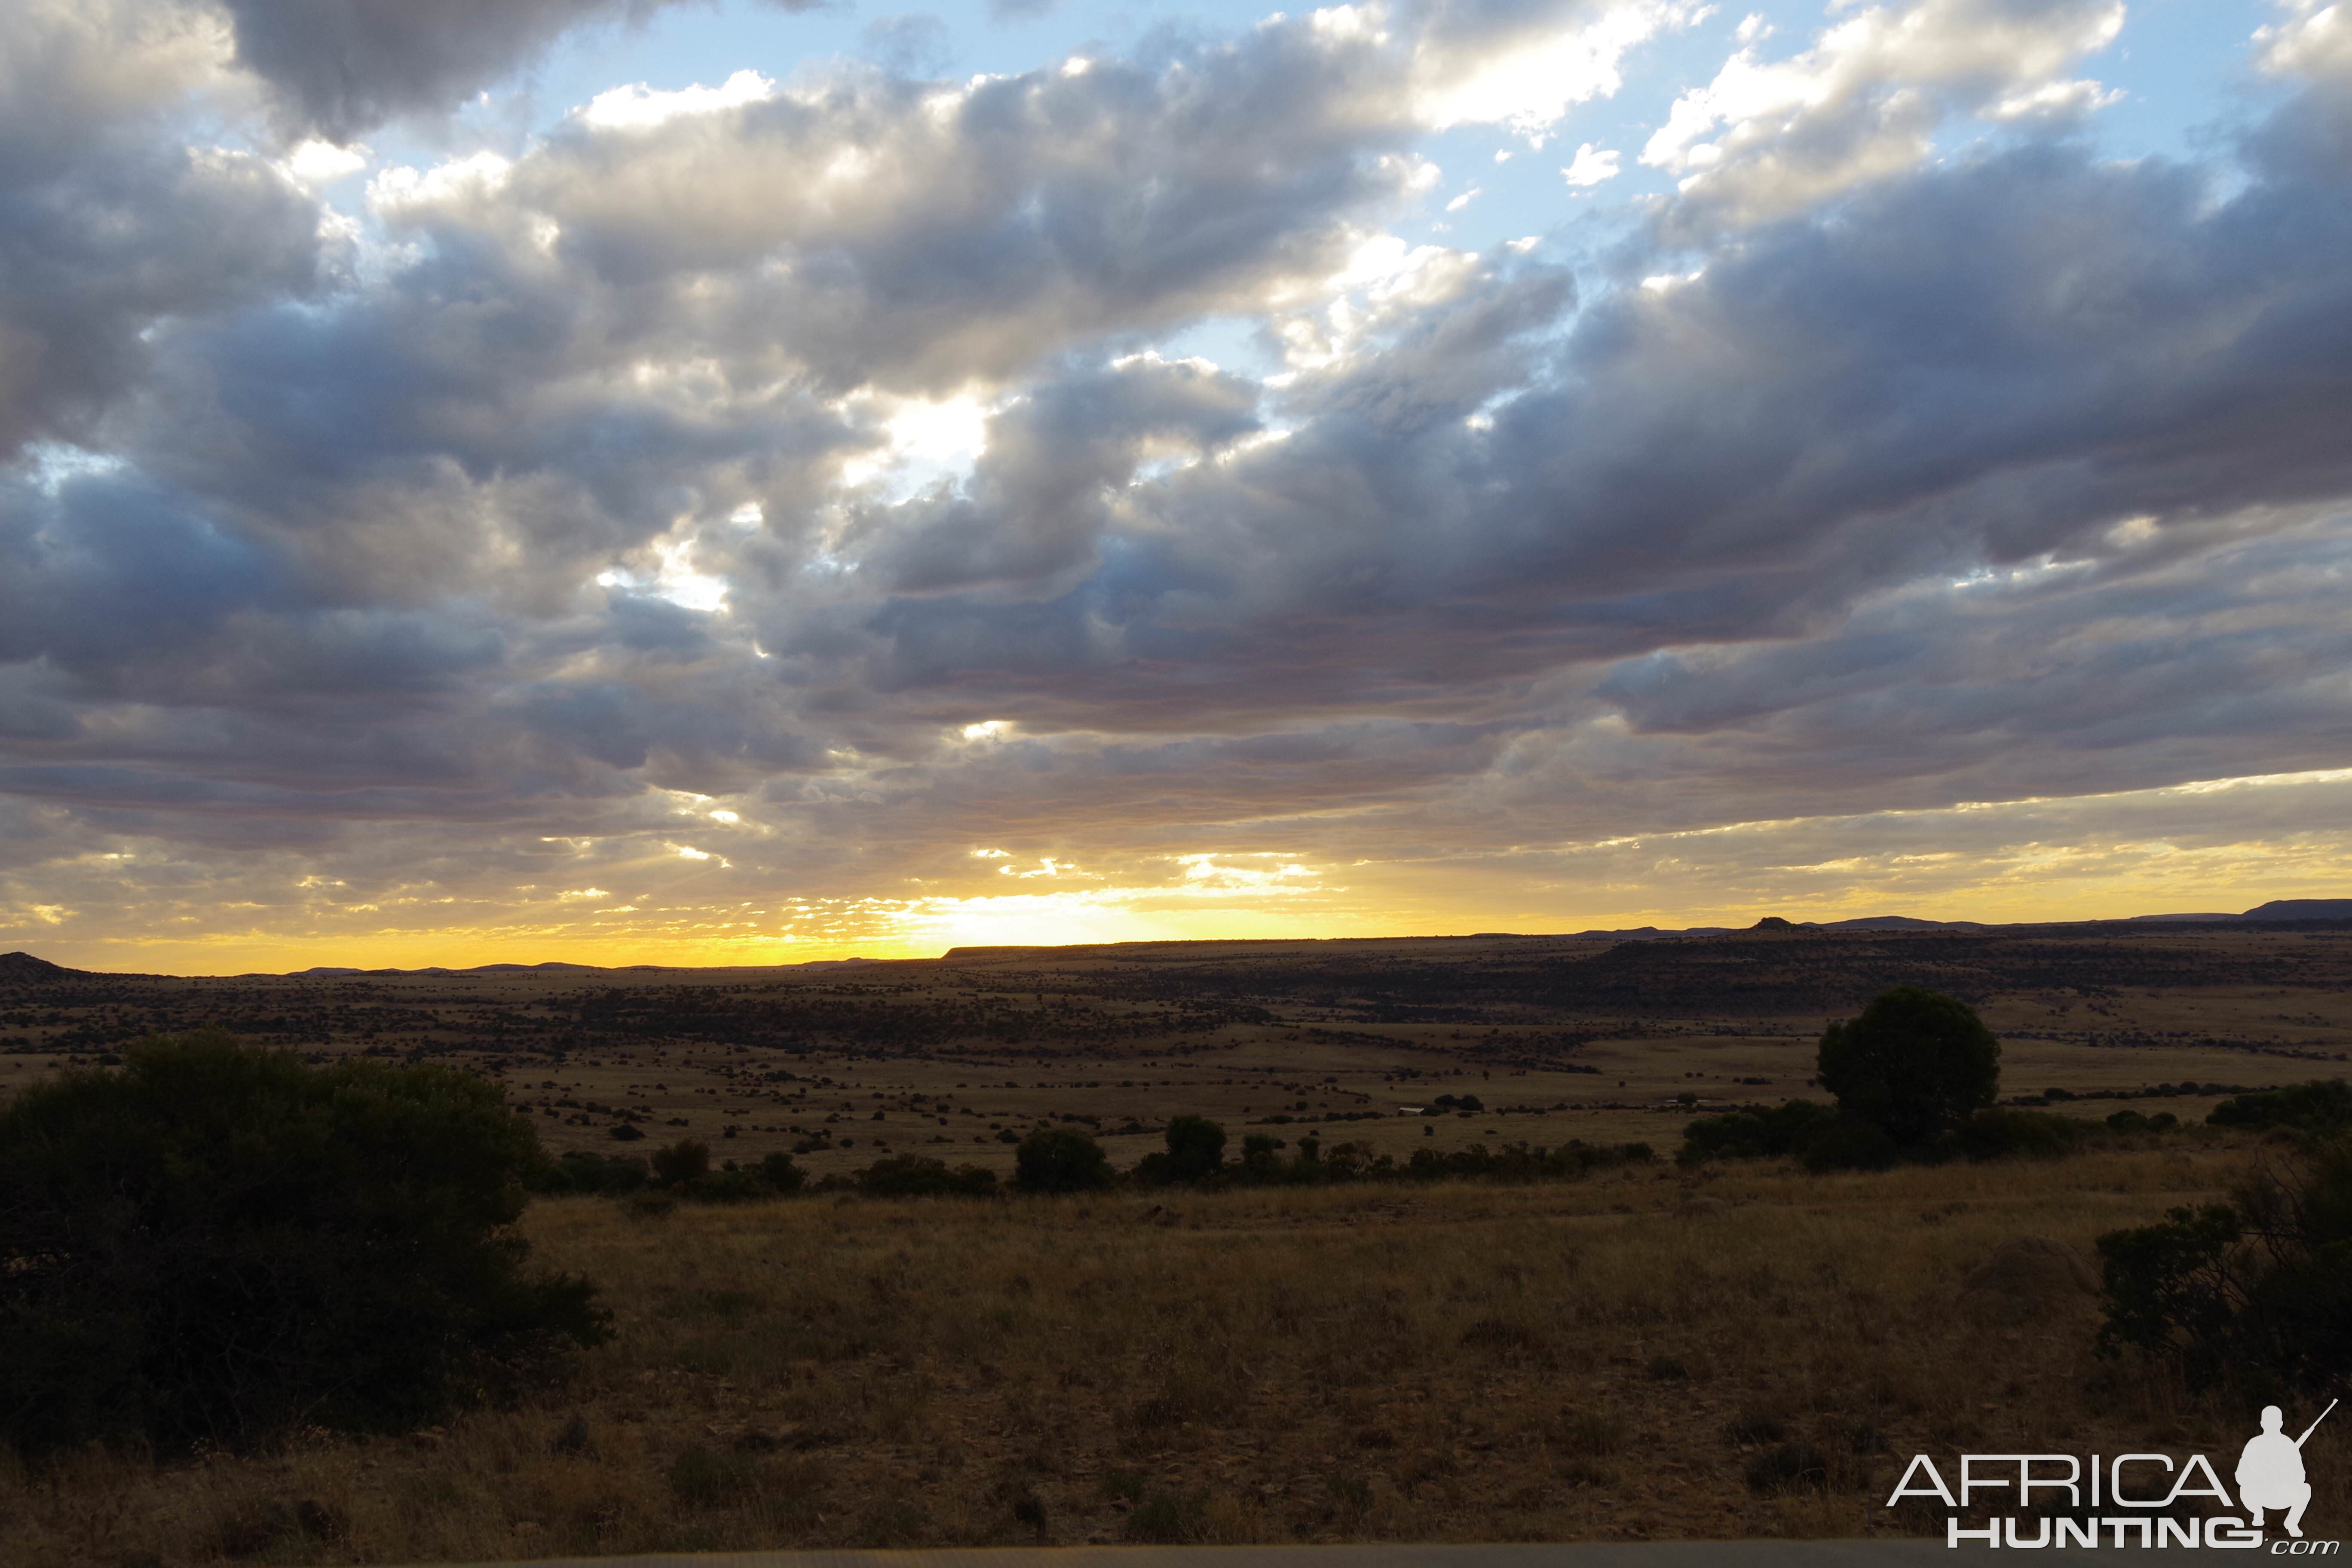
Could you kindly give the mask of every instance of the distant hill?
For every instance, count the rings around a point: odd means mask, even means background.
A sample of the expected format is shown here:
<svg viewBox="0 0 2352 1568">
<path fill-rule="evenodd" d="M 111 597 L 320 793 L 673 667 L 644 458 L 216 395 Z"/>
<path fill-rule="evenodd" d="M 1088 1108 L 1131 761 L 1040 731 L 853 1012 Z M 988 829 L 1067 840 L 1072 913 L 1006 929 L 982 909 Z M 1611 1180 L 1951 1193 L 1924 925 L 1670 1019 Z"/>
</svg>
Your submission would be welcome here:
<svg viewBox="0 0 2352 1568">
<path fill-rule="evenodd" d="M 2129 917 L 2134 922 L 2216 922 L 2328 920 L 2352 919 L 2352 899 L 2323 900 L 2305 899 L 2271 900 L 2242 912 L 2180 912 Z"/>
<path fill-rule="evenodd" d="M 49 982 L 71 977 L 84 973 L 61 966 L 20 951 L 0 954 L 0 984 Z"/>
<path fill-rule="evenodd" d="M 2238 918 L 2249 920 L 2322 920 L 2352 919 L 2352 899 L 2323 900 L 2273 900 L 2245 911 Z"/>
</svg>

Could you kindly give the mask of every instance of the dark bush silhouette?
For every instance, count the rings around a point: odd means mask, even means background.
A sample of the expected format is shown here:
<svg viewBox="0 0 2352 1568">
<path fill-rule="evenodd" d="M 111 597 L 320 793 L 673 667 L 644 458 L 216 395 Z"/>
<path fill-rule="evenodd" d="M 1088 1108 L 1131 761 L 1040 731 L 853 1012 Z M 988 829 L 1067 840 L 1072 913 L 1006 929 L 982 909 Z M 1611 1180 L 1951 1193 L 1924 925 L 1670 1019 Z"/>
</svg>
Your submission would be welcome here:
<svg viewBox="0 0 2352 1568">
<path fill-rule="evenodd" d="M 1195 1113 L 1172 1117 L 1164 1132 L 1165 1152 L 1145 1155 L 1134 1171 L 1135 1181 L 1147 1186 L 1200 1183 L 1216 1176 L 1223 1168 L 1223 1153 L 1228 1137 L 1223 1125 Z"/>
<path fill-rule="evenodd" d="M 1835 1111 L 1810 1100 L 1795 1100 L 1771 1109 L 1747 1109 L 1692 1121 L 1685 1129 L 1685 1143 L 1676 1157 L 1679 1163 L 1690 1164 L 1715 1158 L 1754 1158 L 1797 1154 L 1817 1134 L 1835 1121 Z"/>
<path fill-rule="evenodd" d="M 994 1172 L 966 1164 L 951 1171 L 939 1159 L 909 1154 L 880 1160 L 856 1173 L 853 1180 L 857 1189 L 867 1195 L 894 1197 L 946 1195 L 985 1196 L 996 1190 Z"/>
<path fill-rule="evenodd" d="M 1832 1025 L 1821 1039 L 1818 1060 L 1819 1081 L 1836 1098 L 1841 1114 L 1876 1125 L 1905 1151 L 1922 1148 L 1974 1111 L 1993 1103 L 1999 1082 L 2000 1044 L 1968 1005 L 1937 993 L 1906 984 L 1877 996 L 1856 1018 Z"/>
<path fill-rule="evenodd" d="M 1016 1149 L 1014 1184 L 1026 1193 L 1069 1193 L 1101 1189 L 1110 1184 L 1113 1173 L 1102 1149 L 1091 1136 L 1068 1129 L 1045 1129 L 1028 1135 Z"/>
<path fill-rule="evenodd" d="M 608 1158 L 583 1152 L 570 1152 L 562 1156 L 553 1168 L 553 1179 L 533 1183 L 530 1190 L 553 1194 L 566 1193 L 622 1195 L 640 1190 L 649 1183 L 649 1171 L 645 1160 L 617 1156 Z"/>
<path fill-rule="evenodd" d="M 22 1092 L 0 1112 L 0 1435 L 29 1457 L 100 1438 L 142 1438 L 166 1453 L 203 1442 L 242 1447 L 299 1425 L 377 1430 L 419 1425 L 474 1390 L 505 1385 L 554 1352 L 610 1337 L 587 1281 L 525 1271 L 525 1245 L 506 1229 L 525 1204 L 524 1179 L 550 1169 L 530 1124 L 506 1107 L 497 1088 L 454 1070 L 347 1059 L 321 1068 L 210 1032 L 132 1045 L 121 1069 L 74 1069 Z"/>
<path fill-rule="evenodd" d="M 1808 1136 L 1798 1153 L 1805 1169 L 1817 1173 L 1838 1170 L 1883 1170 L 1896 1164 L 1905 1152 L 1892 1136 L 1877 1123 L 1853 1114 L 1836 1114 Z"/>
<path fill-rule="evenodd" d="M 664 1185 L 689 1185 L 710 1172 L 710 1151 L 706 1143 L 690 1140 L 680 1141 L 656 1150 L 651 1156 L 651 1167 L 656 1179 Z"/>
<path fill-rule="evenodd" d="M 2008 1157 L 2054 1157 L 2074 1152 L 2088 1139 L 2103 1136 L 2102 1125 L 2080 1119 L 2027 1110 L 1987 1108 L 1962 1121 L 1950 1133 L 1951 1145 L 1957 1152 L 1974 1161 Z"/>
<path fill-rule="evenodd" d="M 734 1167 L 706 1173 L 684 1184 L 684 1194 L 695 1202 L 723 1204 L 744 1203 L 773 1199 L 778 1194 L 755 1171 Z"/>
<path fill-rule="evenodd" d="M 2194 1386 L 2233 1380 L 2254 1405 L 2294 1392 L 2352 1397 L 2352 1140 L 2323 1146 L 2300 1166 L 2263 1171 L 2241 1184 L 2230 1204 L 2172 1210 L 2166 1223 L 2101 1236 L 2106 1320 L 2100 1335 L 2100 1349 L 2111 1354 L 2128 1347 L 2176 1360 Z"/>
<path fill-rule="evenodd" d="M 806 1173 L 798 1166 L 791 1153 L 772 1152 L 764 1157 L 759 1167 L 760 1175 L 772 1191 L 782 1195 L 789 1195 L 802 1191 L 806 1180 Z"/>
<path fill-rule="evenodd" d="M 2243 1094 L 2220 1103 L 2206 1118 L 2210 1125 L 2257 1130 L 2282 1127 L 2326 1137 L 2352 1130 L 2352 1083 L 2338 1078 Z"/>
</svg>

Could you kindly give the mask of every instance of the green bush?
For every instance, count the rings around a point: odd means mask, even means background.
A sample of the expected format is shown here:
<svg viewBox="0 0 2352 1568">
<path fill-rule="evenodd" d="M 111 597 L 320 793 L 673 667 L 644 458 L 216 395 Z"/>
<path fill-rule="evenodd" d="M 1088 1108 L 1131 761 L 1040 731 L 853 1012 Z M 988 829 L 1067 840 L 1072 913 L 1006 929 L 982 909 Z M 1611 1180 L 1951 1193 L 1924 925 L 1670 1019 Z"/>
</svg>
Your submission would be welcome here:
<svg viewBox="0 0 2352 1568">
<path fill-rule="evenodd" d="M 1685 1142 L 1676 1156 L 1678 1163 L 1690 1164 L 1716 1158 L 1755 1158 L 1799 1154 L 1811 1137 L 1836 1121 L 1833 1110 L 1809 1100 L 1796 1100 L 1768 1110 L 1747 1109 L 1692 1121 L 1685 1128 Z"/>
<path fill-rule="evenodd" d="M 686 1197 L 697 1202 L 725 1204 L 743 1203 L 772 1199 L 778 1194 L 752 1170 L 731 1168 L 715 1172 L 708 1172 L 686 1184 L 684 1190 Z"/>
<path fill-rule="evenodd" d="M 1818 1074 L 1822 1085 L 1837 1099 L 1840 1114 L 1877 1125 L 1903 1150 L 1922 1148 L 1979 1109 L 1990 1106 L 1998 1091 L 2000 1045 L 1970 1008 L 1953 998 L 1907 984 L 1891 989 L 1870 1003 L 1857 1017 L 1830 1026 L 1819 1044 Z"/>
<path fill-rule="evenodd" d="M 1070 1193 L 1102 1189 L 1111 1184 L 1112 1173 L 1103 1150 L 1092 1137 L 1070 1129 L 1043 1129 L 1025 1137 L 1016 1149 L 1014 1184 L 1023 1191 L 1034 1193 Z"/>
<path fill-rule="evenodd" d="M 1147 1182 L 1170 1184 L 1202 1182 L 1220 1173 L 1227 1136 L 1225 1129 L 1217 1122 L 1194 1113 L 1172 1117 L 1164 1131 L 1165 1153 L 1147 1157 L 1137 1173 Z"/>
<path fill-rule="evenodd" d="M 2012 1156 L 2053 1157 L 2071 1152 L 2094 1133 L 2095 1124 L 2080 1119 L 2025 1110 L 1990 1108 L 1979 1110 L 1961 1122 L 1951 1132 L 1952 1146 L 1957 1152 L 1974 1161 Z"/>
<path fill-rule="evenodd" d="M 950 1170 L 939 1159 L 909 1154 L 882 1159 L 856 1173 L 853 1179 L 857 1190 L 868 1196 L 895 1197 L 955 1195 L 985 1196 L 996 1190 L 996 1177 L 992 1172 L 969 1164 Z"/>
<path fill-rule="evenodd" d="M 806 1172 L 798 1166 L 791 1153 L 772 1152 L 763 1158 L 759 1166 L 760 1178 L 777 1194 L 789 1195 L 800 1192 L 806 1182 Z"/>
<path fill-rule="evenodd" d="M 131 1046 L 122 1068 L 71 1068 L 0 1108 L 0 1436 L 30 1457 L 97 1439 L 140 1438 L 168 1453 L 202 1442 L 241 1447 L 300 1425 L 353 1429 L 412 1427 L 444 1412 L 463 1394 L 501 1384 L 558 1350 L 610 1337 L 587 1281 L 525 1271 L 525 1245 L 508 1229 L 525 1204 L 524 1179 L 549 1167 L 530 1124 L 506 1108 L 496 1087 L 446 1068 L 349 1060 L 313 1069 L 292 1055 L 247 1047 L 217 1030 Z"/>
<path fill-rule="evenodd" d="M 533 1192 L 623 1195 L 644 1188 L 650 1179 L 646 1161 L 620 1156 L 606 1157 L 585 1152 L 568 1152 L 551 1167 L 556 1180 L 532 1185 Z"/>
<path fill-rule="evenodd" d="M 656 1179 L 664 1186 L 688 1186 L 710 1172 L 710 1151 L 706 1143 L 691 1140 L 680 1141 L 656 1150 L 651 1157 L 651 1167 Z"/>
<path fill-rule="evenodd" d="M 2242 1094 L 2217 1106 L 2206 1118 L 2210 1125 L 2253 1130 L 2285 1128 L 2325 1137 L 2352 1130 L 2352 1083 L 2338 1078 Z"/>
<path fill-rule="evenodd" d="M 2231 1204 L 2174 1209 L 2164 1223 L 2101 1236 L 2105 1313 L 2099 1347 L 2110 1355 L 2128 1347 L 2177 1361 L 2194 1386 L 2235 1380 L 2255 1404 L 2294 1391 L 2352 1397 L 2352 1140 L 2321 1147 L 2298 1167 L 2263 1171 L 2239 1185 Z"/>
<path fill-rule="evenodd" d="M 1890 1134 L 1875 1122 L 1858 1116 L 1839 1113 L 1814 1130 L 1801 1147 L 1800 1160 L 1808 1171 L 1818 1173 L 1839 1170 L 1881 1170 L 1892 1167 L 1905 1152 Z"/>
</svg>

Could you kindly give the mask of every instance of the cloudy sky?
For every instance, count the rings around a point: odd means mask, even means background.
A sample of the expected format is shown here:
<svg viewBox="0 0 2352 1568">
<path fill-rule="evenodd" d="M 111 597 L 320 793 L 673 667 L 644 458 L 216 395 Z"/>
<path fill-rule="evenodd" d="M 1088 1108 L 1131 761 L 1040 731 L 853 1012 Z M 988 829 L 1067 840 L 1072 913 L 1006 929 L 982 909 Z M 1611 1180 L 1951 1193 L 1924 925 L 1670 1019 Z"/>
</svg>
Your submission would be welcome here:
<svg viewBox="0 0 2352 1568">
<path fill-rule="evenodd" d="M 1286 14 L 1232 0 L 993 0 L 929 10 L 862 0 L 0 0 L 0 944 L 97 968 L 175 972 L 501 960 L 769 963 L 990 942 L 1570 929 L 1872 914 L 2018 920 L 2217 909 L 2352 887 L 2352 5 L 2311 0 L 1385 0 Z"/>
</svg>

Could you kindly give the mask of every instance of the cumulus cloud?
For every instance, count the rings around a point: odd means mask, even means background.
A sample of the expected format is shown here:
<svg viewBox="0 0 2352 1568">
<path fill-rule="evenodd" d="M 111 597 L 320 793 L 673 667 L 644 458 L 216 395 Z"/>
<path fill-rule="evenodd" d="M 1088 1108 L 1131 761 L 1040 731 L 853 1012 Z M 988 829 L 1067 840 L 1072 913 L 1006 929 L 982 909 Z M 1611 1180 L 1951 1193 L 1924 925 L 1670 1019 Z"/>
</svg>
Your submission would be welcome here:
<svg viewBox="0 0 2352 1568">
<path fill-rule="evenodd" d="M 1641 162 L 1679 176 L 1685 199 L 1680 218 L 1748 223 L 1799 210 L 1857 185 L 1915 166 L 1930 154 L 1937 131 L 1950 116 L 1973 114 L 2003 121 L 2074 115 L 2105 100 L 2098 82 L 2068 76 L 2081 58 L 2114 41 L 2126 16 L 2120 0 L 1915 0 L 1909 5 L 1872 5 L 1831 26 L 1806 51 L 1769 62 L 1747 38 L 1709 85 L 1685 92 L 1643 150 Z"/>
<path fill-rule="evenodd" d="M 324 141 L 265 156 L 193 143 L 172 95 L 252 116 L 256 72 L 323 138 L 445 100 L 614 6 L 522 6 L 493 23 L 345 5 L 310 12 L 30 9 L 51 68 L 9 79 L 0 246 L 0 437 L 20 445 L 0 512 L 0 918 L 121 931 L 171 887 L 249 900 L 286 930 L 776 931 L 787 885 L 845 920 L 882 888 L 910 931 L 992 918 L 971 900 L 1068 881 L 1097 912 L 1255 890 L 1332 921 L 1412 901 L 1409 864 L 1607 882 L 1636 875 L 1630 837 L 1745 833 L 1714 890 L 1827 863 L 1837 832 L 1883 845 L 1802 885 L 1880 874 L 1930 840 L 2007 854 L 1958 803 L 2147 795 L 2229 773 L 2325 769 L 2347 712 L 2340 580 L 2352 567 L 2352 151 L 2331 10 L 2293 4 L 2252 45 L 2290 97 L 2240 141 L 2235 168 L 2104 160 L 2063 132 L 2118 10 L 2097 0 L 1935 0 L 1856 10 L 1778 60 L 1761 26 L 1643 153 L 1683 184 L 1599 268 L 1530 239 L 1475 249 L 1409 243 L 1391 226 L 1442 185 L 1424 137 L 1447 123 L 1545 137 L 1688 6 L 1505 2 L 1339 9 L 998 77 L 929 80 L 919 55 L 666 90 L 615 87 L 527 144 L 376 170 L 362 214 L 337 215 L 318 193 L 356 168 Z M 1251 340 L 1223 365 L 1168 340 L 1208 321 Z M 2011 129 L 1934 158 L 1938 130 L 1964 118 Z M 1591 189 L 1620 156 L 1586 142 L 1562 173 Z M 383 58 L 338 75 L 336 52 L 381 37 Z M 2093 805 L 2003 820 L 2095 823 Z"/>
<path fill-rule="evenodd" d="M 184 142 L 168 132 L 167 114 L 194 96 L 219 86 L 219 35 L 200 18 L 151 12 L 122 0 L 68 5 L 50 0 L 23 0 L 9 14 L 9 47 L 0 57 L 0 455 L 29 440 L 84 441 L 115 397 L 136 384 L 150 358 L 145 335 L 154 323 L 310 292 L 328 266 L 311 202 L 277 168 L 251 154 Z"/>
</svg>

